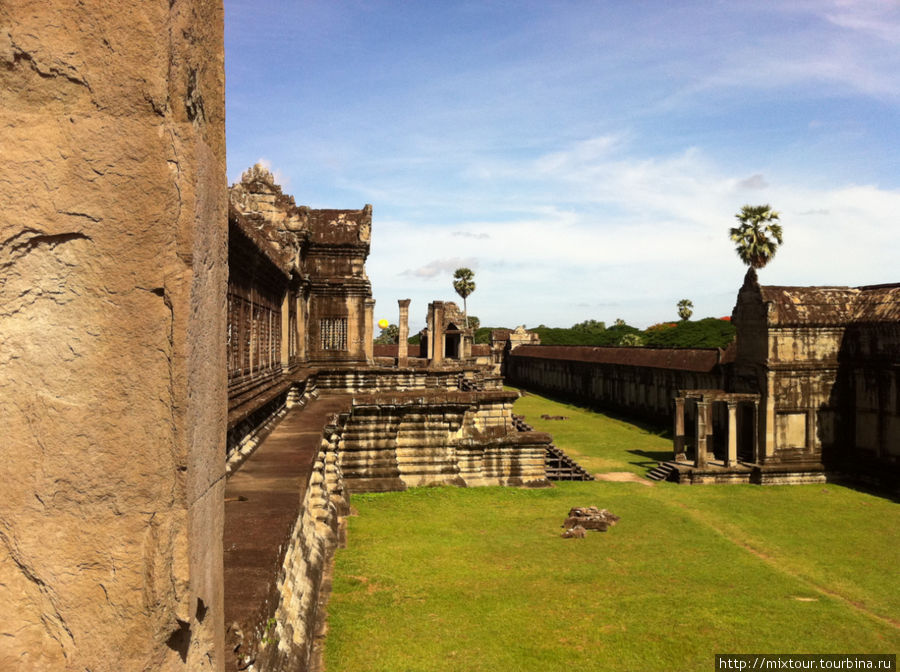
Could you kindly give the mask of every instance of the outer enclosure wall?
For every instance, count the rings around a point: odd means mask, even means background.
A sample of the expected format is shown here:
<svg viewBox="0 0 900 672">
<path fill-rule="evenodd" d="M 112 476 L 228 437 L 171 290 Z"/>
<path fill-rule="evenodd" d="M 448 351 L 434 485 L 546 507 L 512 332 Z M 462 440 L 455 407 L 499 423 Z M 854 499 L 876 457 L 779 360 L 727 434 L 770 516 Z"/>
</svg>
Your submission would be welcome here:
<svg viewBox="0 0 900 672">
<path fill-rule="evenodd" d="M 95 1 L 17 0 L 0 4 L 0 77 L 3 160 L 0 164 L 1 239 L 0 320 L 0 412 L 6 433 L 0 466 L 0 670 L 211 670 L 222 666 L 222 525 L 226 388 L 225 337 L 226 207 L 222 4 L 216 0 L 130 3 L 126 7 Z"/>
<path fill-rule="evenodd" d="M 506 357 L 505 379 L 511 384 L 586 404 L 616 410 L 643 417 L 667 425 L 672 422 L 673 401 L 678 389 L 724 388 L 724 376 L 718 368 L 710 372 L 702 372 L 558 359 L 546 359 L 535 356 L 517 356 L 514 349 Z"/>
</svg>

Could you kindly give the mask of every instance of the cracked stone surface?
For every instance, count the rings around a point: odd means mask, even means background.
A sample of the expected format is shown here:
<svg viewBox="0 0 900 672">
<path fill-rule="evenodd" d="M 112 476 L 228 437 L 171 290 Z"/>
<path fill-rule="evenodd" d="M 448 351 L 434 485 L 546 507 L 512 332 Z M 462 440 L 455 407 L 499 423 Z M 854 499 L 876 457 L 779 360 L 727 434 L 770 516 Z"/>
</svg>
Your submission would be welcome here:
<svg viewBox="0 0 900 672">
<path fill-rule="evenodd" d="M 0 409 L 5 435 L 0 477 L 0 670 L 214 670 L 222 661 L 221 547 L 223 475 L 221 439 L 225 423 L 224 304 L 226 225 L 224 130 L 223 20 L 221 2 L 192 0 L 140 3 L 17 0 L 0 4 L 0 127 L 3 139 L 0 193 L 5 212 L 0 227 Z"/>
</svg>

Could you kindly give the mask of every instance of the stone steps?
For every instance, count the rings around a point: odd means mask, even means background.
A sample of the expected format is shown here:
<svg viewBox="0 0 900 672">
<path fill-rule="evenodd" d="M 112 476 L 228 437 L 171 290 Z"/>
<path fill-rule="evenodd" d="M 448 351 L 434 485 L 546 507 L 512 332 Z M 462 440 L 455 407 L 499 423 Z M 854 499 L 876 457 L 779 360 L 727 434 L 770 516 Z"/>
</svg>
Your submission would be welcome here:
<svg viewBox="0 0 900 672">
<path fill-rule="evenodd" d="M 590 481 L 595 479 L 588 473 L 584 469 L 561 450 L 552 443 L 547 448 L 545 460 L 546 473 L 548 480 L 555 481 Z"/>
<path fill-rule="evenodd" d="M 649 480 L 660 481 L 674 480 L 672 477 L 673 472 L 677 474 L 677 470 L 674 465 L 660 461 L 657 466 L 650 470 L 646 475 Z"/>
<path fill-rule="evenodd" d="M 551 481 L 591 481 L 596 480 L 585 469 L 552 443 L 547 446 L 544 463 L 547 479 Z M 535 431 L 532 426 L 525 422 L 522 416 L 512 414 L 513 424 L 516 430 L 522 432 Z"/>
</svg>

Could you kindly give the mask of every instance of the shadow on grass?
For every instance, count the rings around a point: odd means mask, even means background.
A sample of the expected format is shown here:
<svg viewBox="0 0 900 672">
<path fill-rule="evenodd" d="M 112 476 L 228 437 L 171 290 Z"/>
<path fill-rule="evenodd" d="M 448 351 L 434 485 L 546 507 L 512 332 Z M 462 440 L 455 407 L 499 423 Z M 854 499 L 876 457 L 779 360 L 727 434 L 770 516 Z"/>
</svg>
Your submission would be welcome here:
<svg viewBox="0 0 900 672">
<path fill-rule="evenodd" d="M 828 482 L 869 495 L 891 501 L 900 504 L 900 492 L 898 484 L 888 485 L 862 481 L 859 477 L 852 474 L 839 473 L 828 478 Z"/>
<path fill-rule="evenodd" d="M 629 450 L 628 453 L 642 457 L 647 459 L 629 462 L 630 464 L 650 470 L 658 465 L 659 462 L 663 462 L 671 460 L 673 456 L 672 451 L 655 451 L 633 450 Z"/>
</svg>

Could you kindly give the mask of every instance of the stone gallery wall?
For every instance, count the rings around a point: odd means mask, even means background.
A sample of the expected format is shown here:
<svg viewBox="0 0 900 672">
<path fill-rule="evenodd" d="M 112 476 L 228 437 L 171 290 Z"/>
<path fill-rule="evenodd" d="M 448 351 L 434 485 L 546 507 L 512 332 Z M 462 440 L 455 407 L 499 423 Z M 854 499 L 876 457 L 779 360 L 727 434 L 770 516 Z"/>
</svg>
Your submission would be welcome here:
<svg viewBox="0 0 900 672">
<path fill-rule="evenodd" d="M 217 670 L 223 662 L 221 553 L 226 399 L 225 359 L 226 205 L 222 2 L 212 0 L 130 3 L 17 0 L 0 4 L 0 77 L 3 160 L 0 164 L 0 200 L 4 205 L 2 236 L 0 417 L 4 418 L 5 440 L 0 472 L 0 670 Z"/>
<path fill-rule="evenodd" d="M 842 346 L 841 357 L 844 366 L 840 371 L 838 385 L 845 389 L 855 411 L 841 428 L 843 444 L 853 443 L 858 456 L 900 466 L 900 365 L 900 322 L 889 324 L 854 325 L 847 329 Z"/>
<path fill-rule="evenodd" d="M 731 359 L 731 352 L 714 349 L 662 349 L 615 347 L 526 345 L 518 347 L 507 354 L 504 362 L 505 378 L 509 384 L 594 406 L 606 408 L 641 416 L 662 424 L 671 424 L 674 397 L 679 389 L 719 389 L 724 387 L 725 377 L 724 365 Z"/>
</svg>

